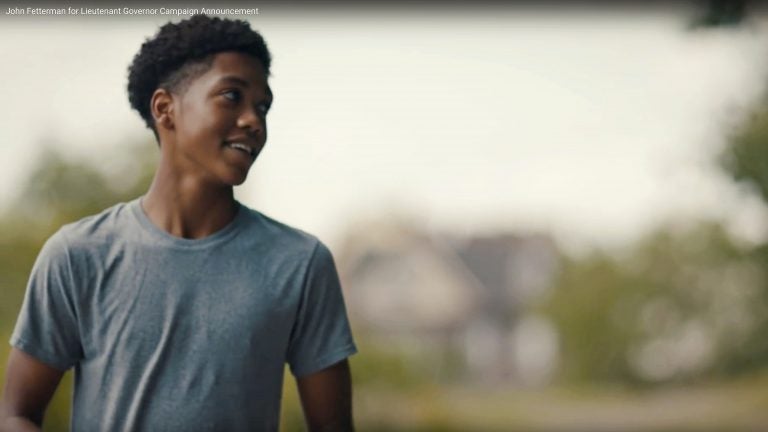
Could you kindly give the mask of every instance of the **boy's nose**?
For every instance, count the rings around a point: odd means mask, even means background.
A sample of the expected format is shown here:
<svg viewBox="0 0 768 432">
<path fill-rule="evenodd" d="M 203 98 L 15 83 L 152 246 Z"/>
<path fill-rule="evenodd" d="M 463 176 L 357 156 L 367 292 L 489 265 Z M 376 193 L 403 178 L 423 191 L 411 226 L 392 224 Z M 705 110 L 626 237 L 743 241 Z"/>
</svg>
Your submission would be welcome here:
<svg viewBox="0 0 768 432">
<path fill-rule="evenodd" d="M 237 126 L 242 129 L 247 129 L 251 132 L 257 134 L 263 133 L 263 123 L 260 117 L 256 114 L 254 110 L 246 110 L 238 119 Z"/>
</svg>

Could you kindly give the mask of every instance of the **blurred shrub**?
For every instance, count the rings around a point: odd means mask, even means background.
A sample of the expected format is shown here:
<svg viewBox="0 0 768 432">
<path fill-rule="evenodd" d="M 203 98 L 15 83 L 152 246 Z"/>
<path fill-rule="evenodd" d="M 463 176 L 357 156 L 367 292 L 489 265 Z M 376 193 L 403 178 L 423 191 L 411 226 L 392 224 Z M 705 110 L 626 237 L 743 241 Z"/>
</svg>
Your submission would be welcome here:
<svg viewBox="0 0 768 432">
<path fill-rule="evenodd" d="M 618 254 L 594 253 L 588 257 L 567 259 L 550 298 L 542 308 L 556 323 L 561 335 L 562 363 L 560 379 L 571 382 L 602 382 L 644 384 L 685 381 L 750 372 L 767 367 L 766 342 L 758 340 L 766 329 L 768 302 L 765 287 L 766 274 L 749 248 L 737 245 L 720 224 L 713 222 L 698 222 L 685 227 L 664 227 Z"/>
</svg>

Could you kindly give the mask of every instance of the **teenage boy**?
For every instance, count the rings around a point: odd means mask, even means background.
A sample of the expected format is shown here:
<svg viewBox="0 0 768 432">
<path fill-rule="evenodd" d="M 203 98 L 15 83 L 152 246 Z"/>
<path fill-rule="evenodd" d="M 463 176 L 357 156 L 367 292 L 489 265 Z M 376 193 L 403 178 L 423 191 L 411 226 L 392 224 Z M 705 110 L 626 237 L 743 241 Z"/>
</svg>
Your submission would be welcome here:
<svg viewBox="0 0 768 432">
<path fill-rule="evenodd" d="M 161 156 L 152 185 L 144 196 L 60 228 L 46 243 L 34 266 L 12 339 L 0 414 L 3 431 L 38 431 L 47 405 L 65 370 L 75 368 L 71 424 L 72 431 L 273 431 L 278 429 L 284 363 L 288 362 L 297 384 L 309 430 L 352 431 L 350 372 L 346 358 L 356 352 L 333 259 L 328 249 L 313 236 L 285 225 L 237 202 L 232 187 L 244 182 L 267 137 L 265 120 L 274 96 L 268 84 L 271 57 L 262 37 L 245 22 L 197 15 L 176 24 L 169 23 L 142 46 L 129 69 L 128 99 L 157 137 Z"/>
</svg>

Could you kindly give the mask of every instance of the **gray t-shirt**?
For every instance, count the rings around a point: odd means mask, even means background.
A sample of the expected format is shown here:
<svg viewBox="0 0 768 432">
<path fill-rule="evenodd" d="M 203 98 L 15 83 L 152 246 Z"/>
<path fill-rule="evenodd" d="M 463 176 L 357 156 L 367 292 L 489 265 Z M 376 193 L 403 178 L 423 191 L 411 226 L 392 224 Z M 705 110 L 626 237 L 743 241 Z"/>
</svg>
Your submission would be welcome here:
<svg viewBox="0 0 768 432">
<path fill-rule="evenodd" d="M 356 352 L 333 259 L 328 249 L 313 236 L 275 221 L 238 203 L 238 214 L 228 226 L 205 238 L 193 240 L 175 237 L 156 227 L 146 216 L 137 199 L 63 227 L 47 241 L 36 260 L 10 344 L 60 370 L 76 369 L 71 426 L 72 431 L 249 431 L 278 429 L 283 372 L 286 361 L 295 376 L 301 377 L 326 368 Z"/>
</svg>

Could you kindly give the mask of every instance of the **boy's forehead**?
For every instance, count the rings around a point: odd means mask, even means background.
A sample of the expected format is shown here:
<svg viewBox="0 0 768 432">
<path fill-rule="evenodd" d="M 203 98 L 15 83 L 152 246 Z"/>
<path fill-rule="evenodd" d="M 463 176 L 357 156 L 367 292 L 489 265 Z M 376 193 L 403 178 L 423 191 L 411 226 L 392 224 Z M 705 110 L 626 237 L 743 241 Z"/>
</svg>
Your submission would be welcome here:
<svg viewBox="0 0 768 432">
<path fill-rule="evenodd" d="M 244 53 L 234 52 L 221 52 L 214 56 L 211 68 L 204 75 L 208 82 L 215 83 L 221 81 L 248 86 L 254 85 L 268 89 L 267 76 L 265 69 L 259 60 L 252 56 Z"/>
</svg>

